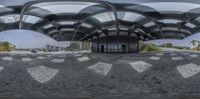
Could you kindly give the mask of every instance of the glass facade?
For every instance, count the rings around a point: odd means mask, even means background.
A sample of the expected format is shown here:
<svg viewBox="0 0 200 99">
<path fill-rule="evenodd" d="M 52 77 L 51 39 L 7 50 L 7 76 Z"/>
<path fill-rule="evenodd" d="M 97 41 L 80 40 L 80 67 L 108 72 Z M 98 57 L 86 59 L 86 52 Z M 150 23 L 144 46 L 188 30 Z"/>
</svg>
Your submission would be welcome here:
<svg viewBox="0 0 200 99">
<path fill-rule="evenodd" d="M 138 42 L 139 42 L 137 38 L 133 37 L 125 36 L 107 36 L 103 37 L 99 37 L 97 38 L 92 40 L 92 51 L 95 52 L 110 53 L 134 53 L 138 52 L 138 46 L 139 46 Z"/>
</svg>

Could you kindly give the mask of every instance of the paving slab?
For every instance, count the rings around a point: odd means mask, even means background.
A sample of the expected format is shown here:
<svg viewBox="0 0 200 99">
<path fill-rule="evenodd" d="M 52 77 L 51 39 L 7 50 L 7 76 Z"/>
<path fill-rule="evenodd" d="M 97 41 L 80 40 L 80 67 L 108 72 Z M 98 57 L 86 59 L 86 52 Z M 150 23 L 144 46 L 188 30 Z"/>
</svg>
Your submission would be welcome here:
<svg viewBox="0 0 200 99">
<path fill-rule="evenodd" d="M 50 57 L 54 55 L 52 55 L 47 55 L 47 57 Z"/>
<path fill-rule="evenodd" d="M 22 60 L 24 62 L 29 62 L 33 60 L 29 57 L 23 57 Z"/>
<path fill-rule="evenodd" d="M 40 56 L 36 58 L 40 59 L 45 59 L 47 57 Z"/>
<path fill-rule="evenodd" d="M 25 54 L 21 54 L 21 56 L 28 56 Z"/>
<path fill-rule="evenodd" d="M 199 57 L 199 55 L 190 55 L 190 57 L 195 57 L 193 58 L 198 57 Z"/>
<path fill-rule="evenodd" d="M 174 61 L 183 60 L 185 58 L 181 57 L 172 57 L 170 58 Z"/>
<path fill-rule="evenodd" d="M 160 60 L 162 58 L 159 57 L 153 56 L 148 59 L 152 60 Z"/>
<path fill-rule="evenodd" d="M 178 66 L 177 67 L 178 72 L 182 75 L 183 78 L 189 78 L 199 73 L 200 71 L 200 66 L 197 65 L 193 63 L 189 63 L 191 64 L 187 64 Z"/>
<path fill-rule="evenodd" d="M 62 63 L 66 60 L 64 59 L 54 59 L 52 60 L 51 61 L 51 62 L 56 63 Z"/>
<path fill-rule="evenodd" d="M 105 63 L 101 62 L 99 62 L 87 68 L 93 71 L 98 74 L 105 76 L 108 74 L 112 67 L 112 64 Z"/>
<path fill-rule="evenodd" d="M 78 57 L 83 56 L 80 54 L 76 54 L 73 56 Z"/>
<path fill-rule="evenodd" d="M 165 54 L 161 53 L 156 53 L 157 56 L 163 56 Z"/>
<path fill-rule="evenodd" d="M 147 63 L 143 61 L 139 61 L 135 62 L 131 62 L 129 63 L 137 72 L 141 73 L 149 69 L 152 65 L 152 64 Z"/>
<path fill-rule="evenodd" d="M 58 57 L 63 58 L 67 57 L 65 56 L 67 55 L 58 55 Z"/>
<path fill-rule="evenodd" d="M 7 61 L 12 61 L 13 59 L 13 57 L 6 56 L 2 58 L 2 60 Z"/>
<path fill-rule="evenodd" d="M 15 56 L 17 54 L 12 53 L 8 55 L 12 56 Z"/>
<path fill-rule="evenodd" d="M 81 62 L 83 61 L 87 61 L 91 59 L 88 57 L 81 57 L 76 59 Z"/>
<path fill-rule="evenodd" d="M 3 66 L 0 66 L 0 72 L 5 69 L 4 68 Z"/>
<path fill-rule="evenodd" d="M 172 56 L 177 56 L 179 54 L 169 54 Z"/>
<path fill-rule="evenodd" d="M 51 68 L 41 65 L 41 66 L 32 67 L 27 69 L 28 73 L 30 74 L 32 78 L 36 80 L 37 82 L 45 84 L 43 83 L 45 83 L 49 81 L 55 77 L 55 76 L 59 71 L 59 70 Z"/>
<path fill-rule="evenodd" d="M 189 55 L 189 53 L 182 53 L 185 55 Z"/>
</svg>

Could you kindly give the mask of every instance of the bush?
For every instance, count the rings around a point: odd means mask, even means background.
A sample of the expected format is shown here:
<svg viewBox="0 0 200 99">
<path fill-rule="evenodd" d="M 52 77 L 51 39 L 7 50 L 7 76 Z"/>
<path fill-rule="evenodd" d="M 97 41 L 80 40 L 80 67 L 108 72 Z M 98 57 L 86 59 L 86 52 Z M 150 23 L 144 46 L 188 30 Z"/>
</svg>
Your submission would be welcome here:
<svg viewBox="0 0 200 99">
<path fill-rule="evenodd" d="M 49 51 L 45 48 L 43 48 L 42 51 L 47 52 Z"/>
</svg>

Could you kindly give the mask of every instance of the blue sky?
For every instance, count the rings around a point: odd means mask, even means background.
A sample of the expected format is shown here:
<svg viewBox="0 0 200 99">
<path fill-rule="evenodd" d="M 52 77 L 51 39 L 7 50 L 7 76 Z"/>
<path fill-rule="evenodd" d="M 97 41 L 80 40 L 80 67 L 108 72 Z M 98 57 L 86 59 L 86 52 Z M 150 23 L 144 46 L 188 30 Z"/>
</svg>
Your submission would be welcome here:
<svg viewBox="0 0 200 99">
<path fill-rule="evenodd" d="M 42 48 L 46 47 L 47 44 L 55 44 L 56 42 L 57 41 L 47 36 L 37 32 L 26 30 L 10 30 L 6 31 L 0 32 L 0 41 L 7 41 L 11 43 L 16 45 L 17 48 Z"/>
<path fill-rule="evenodd" d="M 194 34 L 190 36 L 185 38 L 186 39 L 181 40 L 171 39 L 166 39 L 158 40 L 146 41 L 148 42 L 161 45 L 162 44 L 167 43 L 171 43 L 176 46 L 178 46 L 189 47 L 189 43 L 193 40 L 195 40 L 200 41 L 200 33 L 195 33 L 197 34 Z"/>
</svg>

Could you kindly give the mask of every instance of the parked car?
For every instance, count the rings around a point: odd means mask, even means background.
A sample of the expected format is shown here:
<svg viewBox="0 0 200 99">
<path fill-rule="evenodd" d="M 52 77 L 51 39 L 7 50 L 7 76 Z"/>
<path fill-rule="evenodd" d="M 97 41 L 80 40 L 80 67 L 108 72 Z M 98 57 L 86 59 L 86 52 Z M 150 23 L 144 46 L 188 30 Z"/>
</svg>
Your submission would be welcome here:
<svg viewBox="0 0 200 99">
<path fill-rule="evenodd" d="M 32 53 L 37 53 L 37 50 L 31 50 Z"/>
</svg>

